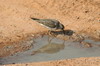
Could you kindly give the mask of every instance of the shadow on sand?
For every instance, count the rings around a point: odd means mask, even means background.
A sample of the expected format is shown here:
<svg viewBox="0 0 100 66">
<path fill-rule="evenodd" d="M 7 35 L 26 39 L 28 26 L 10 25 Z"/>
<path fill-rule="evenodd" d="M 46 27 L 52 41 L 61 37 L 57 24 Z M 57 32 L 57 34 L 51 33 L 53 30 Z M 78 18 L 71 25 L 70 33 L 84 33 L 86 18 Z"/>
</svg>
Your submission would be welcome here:
<svg viewBox="0 0 100 66">
<path fill-rule="evenodd" d="M 76 33 L 72 30 L 64 30 L 64 32 L 62 31 L 50 31 L 53 33 L 57 35 L 60 34 L 64 34 L 65 31 L 65 35 L 71 36 L 72 35 L 74 34 L 72 33 Z"/>
</svg>

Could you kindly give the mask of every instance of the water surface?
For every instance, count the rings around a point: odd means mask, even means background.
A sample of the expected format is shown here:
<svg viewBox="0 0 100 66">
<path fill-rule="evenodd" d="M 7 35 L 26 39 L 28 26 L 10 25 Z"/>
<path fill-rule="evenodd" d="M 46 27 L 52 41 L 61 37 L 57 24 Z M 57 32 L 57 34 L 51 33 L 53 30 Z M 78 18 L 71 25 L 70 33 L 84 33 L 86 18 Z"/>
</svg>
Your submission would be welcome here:
<svg viewBox="0 0 100 66">
<path fill-rule="evenodd" d="M 34 38 L 35 43 L 33 48 L 29 50 L 22 52 L 16 53 L 15 55 L 2 58 L 0 58 L 0 63 L 5 64 L 20 63 L 33 62 L 48 61 L 53 60 L 68 59 L 72 58 L 87 57 L 99 57 L 100 55 L 100 47 L 98 46 L 93 46 L 89 48 L 83 48 L 79 42 L 65 41 L 65 42 L 64 44 L 64 40 L 59 39 L 55 38 L 49 43 L 48 41 L 48 37 L 47 35 L 45 36 L 42 38 L 43 37 L 39 37 L 35 39 Z M 91 42 L 89 43 L 100 45 L 100 42 L 99 41 L 97 42 L 94 41 L 89 39 L 83 40 L 86 42 Z"/>
</svg>

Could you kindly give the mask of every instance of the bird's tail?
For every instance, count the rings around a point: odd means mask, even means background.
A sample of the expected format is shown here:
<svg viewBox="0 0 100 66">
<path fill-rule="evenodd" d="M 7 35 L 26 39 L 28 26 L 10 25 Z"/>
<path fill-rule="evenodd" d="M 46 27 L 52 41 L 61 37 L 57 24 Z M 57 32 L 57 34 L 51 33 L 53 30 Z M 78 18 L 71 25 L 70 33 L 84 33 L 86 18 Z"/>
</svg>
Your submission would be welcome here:
<svg viewBox="0 0 100 66">
<path fill-rule="evenodd" d="M 30 18 L 33 20 L 40 20 L 37 18 Z"/>
</svg>

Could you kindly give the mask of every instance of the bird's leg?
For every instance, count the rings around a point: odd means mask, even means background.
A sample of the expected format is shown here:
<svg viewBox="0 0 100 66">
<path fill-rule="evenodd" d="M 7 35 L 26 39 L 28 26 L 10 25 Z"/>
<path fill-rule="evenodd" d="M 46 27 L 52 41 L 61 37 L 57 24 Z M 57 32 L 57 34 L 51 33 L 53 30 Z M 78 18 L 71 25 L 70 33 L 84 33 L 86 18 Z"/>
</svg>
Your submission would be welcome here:
<svg viewBox="0 0 100 66">
<path fill-rule="evenodd" d="M 64 34 L 63 37 L 65 36 L 65 32 L 66 31 L 62 30 Z M 65 44 L 65 37 L 63 40 L 63 44 Z"/>
<path fill-rule="evenodd" d="M 51 30 L 48 30 L 48 35 L 51 35 Z"/>
<path fill-rule="evenodd" d="M 48 32 L 50 36 L 48 36 L 48 42 L 50 43 L 54 37 L 52 33 L 51 34 L 51 30 L 48 31 Z M 51 35 L 51 39 L 50 37 Z"/>
<path fill-rule="evenodd" d="M 48 36 L 48 43 L 50 43 L 51 42 L 50 37 L 50 36 Z M 50 35 L 51 33 L 50 29 L 49 31 L 48 29 L 48 34 Z"/>
</svg>

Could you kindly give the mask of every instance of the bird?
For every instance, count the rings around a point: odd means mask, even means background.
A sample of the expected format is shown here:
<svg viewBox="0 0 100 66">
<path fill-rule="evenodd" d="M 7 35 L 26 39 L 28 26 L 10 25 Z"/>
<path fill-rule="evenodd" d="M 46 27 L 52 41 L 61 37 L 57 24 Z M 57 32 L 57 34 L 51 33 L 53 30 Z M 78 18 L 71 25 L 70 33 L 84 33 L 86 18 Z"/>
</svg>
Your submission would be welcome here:
<svg viewBox="0 0 100 66">
<path fill-rule="evenodd" d="M 61 24 L 58 20 L 54 19 L 41 19 L 35 18 L 31 18 L 31 19 L 36 21 L 41 25 L 49 29 L 48 33 L 49 31 L 51 34 L 51 31 L 62 30 L 65 35 L 64 27 L 65 28 L 63 24 Z"/>
</svg>

